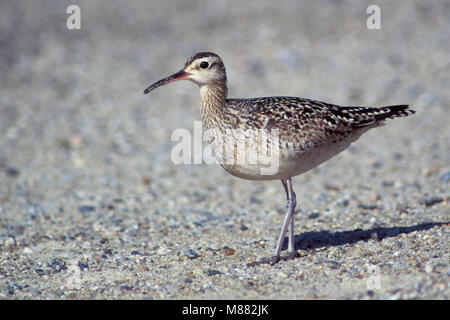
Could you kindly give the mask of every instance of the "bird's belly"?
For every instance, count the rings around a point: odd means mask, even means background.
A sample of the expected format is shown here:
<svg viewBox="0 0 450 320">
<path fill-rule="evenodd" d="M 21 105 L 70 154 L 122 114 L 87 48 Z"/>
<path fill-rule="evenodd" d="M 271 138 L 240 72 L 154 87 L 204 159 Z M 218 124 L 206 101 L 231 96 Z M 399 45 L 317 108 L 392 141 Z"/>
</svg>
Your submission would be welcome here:
<svg viewBox="0 0 450 320">
<path fill-rule="evenodd" d="M 230 164 L 222 163 L 222 167 L 231 174 L 242 179 L 255 180 L 276 180 L 285 179 L 302 174 L 318 166 L 344 150 L 354 141 L 359 137 L 359 135 L 350 137 L 338 142 L 330 144 L 326 144 L 306 151 L 302 151 L 289 149 L 280 150 L 279 156 L 268 159 L 251 164 L 246 162 L 240 163 L 235 162 Z"/>
</svg>

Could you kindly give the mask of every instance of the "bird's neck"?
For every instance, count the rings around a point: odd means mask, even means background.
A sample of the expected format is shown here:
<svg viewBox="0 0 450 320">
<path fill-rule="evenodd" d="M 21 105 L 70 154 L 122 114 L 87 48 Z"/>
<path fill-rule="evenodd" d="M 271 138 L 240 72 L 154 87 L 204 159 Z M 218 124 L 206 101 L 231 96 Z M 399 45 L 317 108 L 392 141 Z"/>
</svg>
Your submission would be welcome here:
<svg viewBox="0 0 450 320">
<path fill-rule="evenodd" d="M 227 91 L 227 86 L 225 81 L 218 81 L 211 84 L 200 86 L 201 104 L 201 113 L 202 119 L 206 127 L 211 127 L 214 123 L 213 119 L 220 119 L 220 116 L 224 111 L 226 107 Z"/>
</svg>

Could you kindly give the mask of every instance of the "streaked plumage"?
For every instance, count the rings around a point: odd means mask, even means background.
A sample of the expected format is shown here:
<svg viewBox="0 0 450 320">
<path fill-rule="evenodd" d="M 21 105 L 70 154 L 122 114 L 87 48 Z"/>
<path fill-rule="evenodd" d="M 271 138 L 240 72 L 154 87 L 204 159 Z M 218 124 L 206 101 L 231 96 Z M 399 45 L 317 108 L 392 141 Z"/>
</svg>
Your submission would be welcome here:
<svg viewBox="0 0 450 320">
<path fill-rule="evenodd" d="M 183 69 L 177 73 L 161 80 L 148 87 L 143 93 L 147 93 L 160 86 L 177 80 L 188 79 L 199 85 L 201 97 L 201 113 L 204 129 L 212 132 L 208 136 L 219 158 L 223 160 L 229 151 L 234 161 L 220 161 L 225 170 L 237 177 L 253 180 L 281 180 L 287 194 L 287 211 L 275 252 L 274 262 L 279 261 L 281 246 L 289 224 L 289 252 L 295 254 L 294 233 L 294 212 L 296 201 L 292 185 L 291 178 L 317 166 L 344 150 L 367 130 L 383 125 L 385 120 L 409 115 L 415 113 L 405 105 L 397 105 L 378 108 L 357 106 L 345 107 L 313 100 L 294 97 L 268 97 L 244 99 L 227 99 L 227 78 L 224 64 L 219 56 L 210 52 L 201 52 L 188 59 Z M 278 145 L 277 155 L 279 162 L 279 170 L 273 174 L 261 174 L 261 168 L 268 165 L 261 160 L 267 143 Z M 258 160 L 254 163 L 236 161 L 240 152 L 255 154 Z M 276 139 L 269 136 L 267 140 L 261 140 L 261 134 L 264 130 L 268 132 L 277 132 Z M 233 138 L 235 143 L 223 143 L 227 138 Z M 244 141 L 239 146 L 239 141 Z"/>
</svg>

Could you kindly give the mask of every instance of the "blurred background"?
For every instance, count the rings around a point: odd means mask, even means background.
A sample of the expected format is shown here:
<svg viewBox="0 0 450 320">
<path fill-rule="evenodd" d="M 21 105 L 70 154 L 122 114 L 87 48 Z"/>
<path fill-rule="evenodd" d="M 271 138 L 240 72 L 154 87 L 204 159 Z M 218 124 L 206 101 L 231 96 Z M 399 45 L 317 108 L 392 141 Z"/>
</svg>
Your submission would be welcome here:
<svg viewBox="0 0 450 320">
<path fill-rule="evenodd" d="M 198 87 L 189 82 L 180 82 L 157 90 L 149 96 L 141 93 L 149 84 L 179 70 L 188 57 L 199 51 L 213 51 L 221 56 L 227 67 L 230 97 L 250 97 L 280 95 L 298 96 L 344 105 L 382 106 L 396 104 L 410 104 L 417 112 L 415 116 L 388 122 L 384 128 L 373 130 L 336 159 L 294 180 L 302 212 L 319 209 L 344 194 L 366 196 L 373 192 L 384 193 L 383 186 L 397 186 L 403 202 L 412 203 L 426 194 L 444 194 L 450 171 L 449 93 L 450 89 L 450 1 L 357 1 L 335 0 L 166 1 L 66 0 L 0 1 L 0 238 L 13 234 L 18 242 L 31 243 L 44 235 L 76 234 L 80 228 L 89 233 L 96 220 L 109 226 L 108 204 L 115 205 L 114 215 L 122 217 L 122 230 L 137 230 L 136 222 L 148 225 L 147 235 L 161 227 L 194 219 L 197 211 L 240 218 L 243 211 L 254 214 L 255 218 L 246 217 L 248 223 L 274 211 L 274 220 L 282 217 L 284 195 L 279 182 L 250 182 L 231 177 L 218 166 L 173 165 L 169 154 L 175 143 L 169 140 L 171 132 L 177 128 L 193 129 L 193 120 L 200 120 Z M 81 30 L 69 30 L 66 25 L 68 5 L 77 4 L 81 10 Z M 381 8 L 381 30 L 368 30 L 366 21 L 370 15 L 365 11 L 373 3 Z M 279 229 L 277 224 L 267 230 L 267 237 L 275 237 Z M 266 232 L 263 226 L 253 232 Z M 356 227 L 343 224 L 342 229 Z M 329 190 L 340 190 L 339 195 Z"/>
</svg>

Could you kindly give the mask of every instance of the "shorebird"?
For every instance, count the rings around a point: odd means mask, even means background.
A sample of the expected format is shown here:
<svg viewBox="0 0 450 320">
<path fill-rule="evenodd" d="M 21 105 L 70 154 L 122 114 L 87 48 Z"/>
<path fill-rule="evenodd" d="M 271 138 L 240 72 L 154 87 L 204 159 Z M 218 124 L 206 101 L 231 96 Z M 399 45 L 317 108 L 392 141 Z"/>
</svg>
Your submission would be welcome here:
<svg viewBox="0 0 450 320">
<path fill-rule="evenodd" d="M 256 157 L 257 161 L 220 161 L 220 163 L 225 170 L 236 177 L 252 180 L 281 180 L 286 194 L 286 213 L 271 262 L 275 265 L 280 259 L 283 242 L 288 229 L 288 248 L 289 256 L 296 256 L 294 237 L 294 213 L 296 205 L 296 195 L 293 189 L 292 178 L 316 167 L 344 150 L 368 130 L 383 125 L 386 119 L 406 116 L 416 113 L 406 105 L 396 105 L 381 107 L 343 106 L 297 97 L 269 97 L 238 99 L 227 98 L 227 76 L 223 61 L 217 54 L 210 52 L 201 52 L 190 57 L 180 71 L 156 82 L 146 88 L 144 94 L 169 83 L 181 80 L 189 80 L 199 85 L 201 100 L 201 116 L 204 129 L 216 133 L 207 135 L 219 158 L 231 150 L 231 159 L 236 160 L 239 154 L 236 141 L 230 143 L 218 143 L 218 137 L 232 137 L 238 140 L 246 139 L 244 144 L 240 144 L 240 150 Z M 268 174 L 262 171 L 268 165 L 262 161 L 263 150 L 268 154 L 275 155 L 278 165 L 275 171 Z M 266 130 L 277 133 L 262 141 L 260 130 Z M 267 145 L 275 145 L 276 149 L 267 152 Z"/>
</svg>

